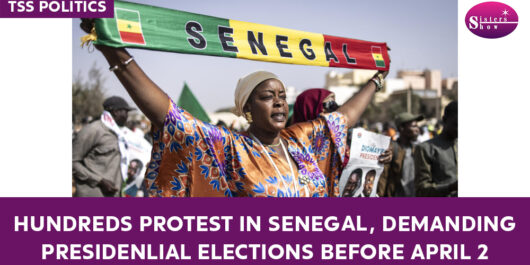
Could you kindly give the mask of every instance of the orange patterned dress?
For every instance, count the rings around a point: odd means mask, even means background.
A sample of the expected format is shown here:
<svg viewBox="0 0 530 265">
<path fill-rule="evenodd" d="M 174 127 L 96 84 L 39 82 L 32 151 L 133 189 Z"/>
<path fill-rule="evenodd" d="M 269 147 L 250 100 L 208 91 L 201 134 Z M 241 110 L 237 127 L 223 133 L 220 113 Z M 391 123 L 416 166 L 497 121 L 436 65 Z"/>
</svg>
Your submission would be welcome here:
<svg viewBox="0 0 530 265">
<path fill-rule="evenodd" d="M 171 101 L 162 130 L 155 132 L 153 138 L 154 142 L 151 160 L 148 166 L 145 179 L 151 196 L 175 197 L 317 197 L 338 196 L 338 179 L 341 173 L 346 149 L 346 138 L 347 132 L 345 116 L 337 112 L 325 114 L 312 121 L 295 124 L 281 131 L 281 137 L 288 143 L 286 147 L 295 162 L 293 176 L 288 163 L 282 159 L 272 148 L 264 147 L 245 134 L 231 131 L 223 127 L 218 127 L 198 120 Z M 271 161 L 275 163 L 281 173 L 279 177 Z M 264 152 L 269 152 L 270 161 Z"/>
</svg>

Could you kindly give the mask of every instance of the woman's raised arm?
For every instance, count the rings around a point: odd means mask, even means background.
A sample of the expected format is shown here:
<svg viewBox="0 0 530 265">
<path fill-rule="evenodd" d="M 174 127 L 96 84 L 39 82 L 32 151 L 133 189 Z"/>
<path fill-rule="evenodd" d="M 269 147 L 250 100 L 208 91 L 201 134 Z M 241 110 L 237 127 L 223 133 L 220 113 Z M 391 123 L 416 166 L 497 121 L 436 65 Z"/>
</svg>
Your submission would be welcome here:
<svg viewBox="0 0 530 265">
<path fill-rule="evenodd" d="M 338 110 L 340 112 L 346 116 L 347 122 L 347 126 L 351 127 L 355 125 L 360 117 L 363 113 L 370 102 L 377 88 L 375 82 L 369 80 L 361 89 L 356 95 L 346 101 Z M 384 79 L 387 75 L 388 71 L 383 72 L 379 71 L 376 75 L 381 74 Z"/>
<path fill-rule="evenodd" d="M 117 66 L 117 68 L 114 72 L 133 100 L 140 109 L 150 120 L 153 125 L 157 128 L 162 128 L 169 103 L 167 94 L 158 87 L 143 71 L 134 60 L 130 61 L 131 55 L 123 48 L 115 48 L 104 46 L 97 46 L 97 49 L 100 50 L 109 63 L 111 67 Z M 129 62 L 125 66 L 124 62 Z"/>
</svg>

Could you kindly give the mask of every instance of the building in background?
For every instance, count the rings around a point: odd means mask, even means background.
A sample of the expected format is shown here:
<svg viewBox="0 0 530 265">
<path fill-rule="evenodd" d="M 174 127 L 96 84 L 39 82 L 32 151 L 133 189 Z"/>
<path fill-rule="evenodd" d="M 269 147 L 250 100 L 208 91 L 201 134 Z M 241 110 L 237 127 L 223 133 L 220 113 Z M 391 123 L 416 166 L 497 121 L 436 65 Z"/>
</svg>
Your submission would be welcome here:
<svg viewBox="0 0 530 265">
<path fill-rule="evenodd" d="M 375 111 L 368 109 L 369 116 L 368 119 L 384 120 L 392 120 L 394 115 L 400 112 L 407 111 L 415 113 L 421 112 L 428 118 L 441 119 L 442 111 L 443 107 L 453 100 L 457 98 L 458 80 L 454 77 L 443 79 L 441 71 L 427 69 L 422 71 L 416 70 L 399 70 L 396 78 L 390 78 L 385 81 L 384 88 L 378 93 L 376 93 L 372 107 Z M 328 72 L 325 78 L 325 87 L 336 94 L 336 99 L 338 104 L 342 104 L 357 92 L 376 72 L 372 70 L 352 70 L 344 73 L 338 73 L 335 71 Z"/>
</svg>

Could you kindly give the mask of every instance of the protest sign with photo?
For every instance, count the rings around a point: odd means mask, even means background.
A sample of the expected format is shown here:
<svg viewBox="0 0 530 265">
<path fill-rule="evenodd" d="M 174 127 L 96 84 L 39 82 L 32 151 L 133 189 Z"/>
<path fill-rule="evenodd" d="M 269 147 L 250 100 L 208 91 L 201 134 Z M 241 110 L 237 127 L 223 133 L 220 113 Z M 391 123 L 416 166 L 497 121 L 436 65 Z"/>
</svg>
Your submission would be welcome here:
<svg viewBox="0 0 530 265">
<path fill-rule="evenodd" d="M 141 197 L 145 194 L 140 194 L 137 192 L 142 190 L 141 189 L 148 163 L 150 158 L 152 146 L 148 141 L 144 139 L 143 134 L 137 133 L 132 131 L 125 126 L 122 130 L 128 146 L 128 167 L 127 174 L 122 191 L 122 195 L 126 197 Z"/>
<path fill-rule="evenodd" d="M 355 128 L 352 133 L 352 139 L 350 153 L 350 158 L 347 165 L 344 169 L 339 182 L 339 189 L 342 197 L 375 197 L 377 192 L 377 184 L 384 167 L 378 160 L 379 156 L 387 149 L 390 143 L 390 137 L 374 133 L 360 128 Z"/>
</svg>

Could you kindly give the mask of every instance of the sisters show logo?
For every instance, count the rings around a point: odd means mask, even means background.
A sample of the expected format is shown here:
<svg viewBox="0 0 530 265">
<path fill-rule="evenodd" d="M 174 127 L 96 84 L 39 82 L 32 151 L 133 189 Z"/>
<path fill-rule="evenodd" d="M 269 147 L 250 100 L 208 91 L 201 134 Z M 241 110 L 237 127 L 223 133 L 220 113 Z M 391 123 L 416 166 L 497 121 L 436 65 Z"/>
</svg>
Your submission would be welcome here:
<svg viewBox="0 0 530 265">
<path fill-rule="evenodd" d="M 468 12 L 465 19 L 466 25 L 471 32 L 478 36 L 485 38 L 499 38 L 507 35 L 514 31 L 518 24 L 518 16 L 514 9 L 504 3 L 496 2 L 485 2 L 472 7 Z"/>
</svg>

